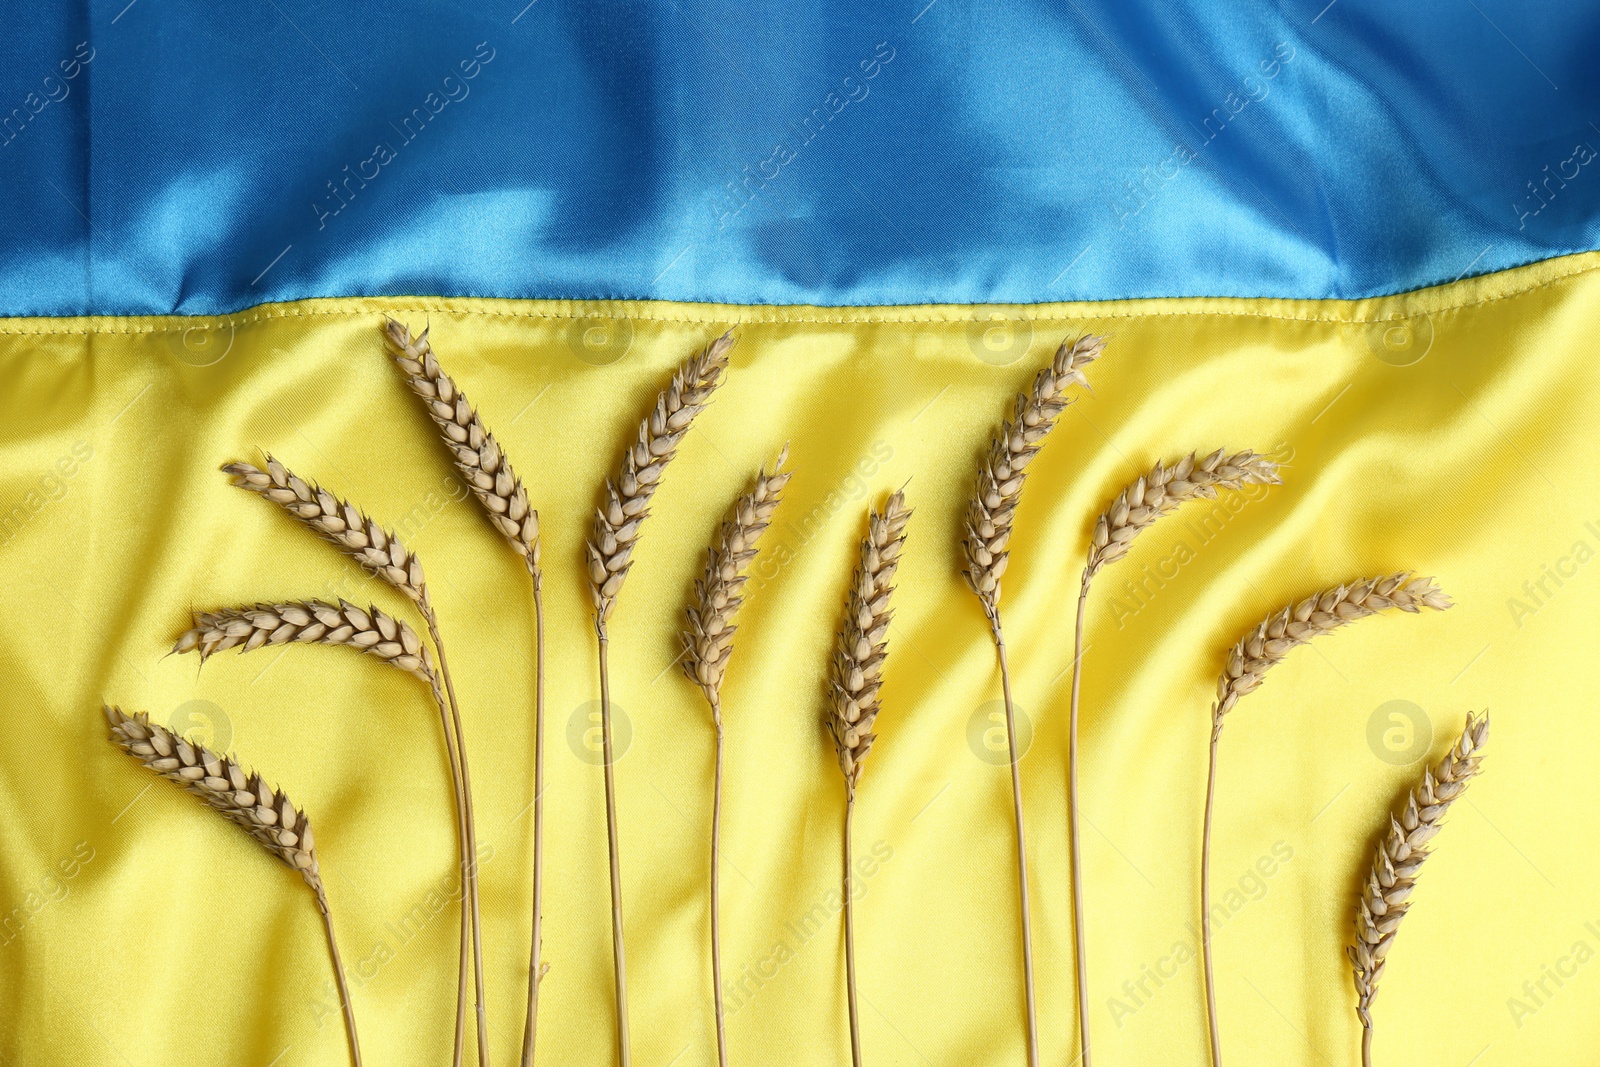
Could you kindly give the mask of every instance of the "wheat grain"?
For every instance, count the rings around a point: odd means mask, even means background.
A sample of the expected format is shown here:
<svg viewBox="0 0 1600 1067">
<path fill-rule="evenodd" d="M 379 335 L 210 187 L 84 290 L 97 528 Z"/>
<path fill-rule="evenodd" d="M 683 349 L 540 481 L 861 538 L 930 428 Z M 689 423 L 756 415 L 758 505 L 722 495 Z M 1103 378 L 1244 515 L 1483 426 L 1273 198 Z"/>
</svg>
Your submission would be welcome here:
<svg viewBox="0 0 1600 1067">
<path fill-rule="evenodd" d="M 1268 617 L 1234 646 L 1219 679 L 1213 717 L 1216 729 L 1241 697 L 1259 686 L 1266 671 L 1296 646 L 1346 624 L 1393 607 L 1414 614 L 1422 609 L 1447 610 L 1453 602 L 1426 577 L 1412 577 L 1409 571 L 1344 584 L 1315 594 Z"/>
<path fill-rule="evenodd" d="M 1219 742 L 1225 717 L 1236 705 L 1239 699 L 1259 687 L 1267 670 L 1283 659 L 1291 649 L 1347 624 L 1391 608 L 1417 614 L 1421 609 L 1445 610 L 1452 606 L 1449 598 L 1433 584 L 1433 579 L 1402 572 L 1384 576 L 1362 579 L 1314 594 L 1269 616 L 1234 645 L 1220 676 L 1213 709 L 1201 851 L 1201 894 L 1203 981 L 1207 1004 L 1212 1067 L 1221 1067 L 1220 1036 L 1218 1028 L 1211 940 L 1211 847 Z"/>
<path fill-rule="evenodd" d="M 369 573 L 386 581 L 419 605 L 427 602 L 427 591 L 421 563 L 391 532 L 353 506 L 314 483 L 295 475 L 269 454 L 265 470 L 243 462 L 230 463 L 221 469 L 233 477 L 235 485 L 256 493 L 277 504 L 355 558 Z"/>
<path fill-rule="evenodd" d="M 392 318 L 385 320 L 383 330 L 395 362 L 406 375 L 409 387 L 423 403 L 461 475 L 495 528 L 521 557 L 532 581 L 536 632 L 533 831 L 534 850 L 528 998 L 521 1062 L 522 1067 L 533 1067 L 536 1042 L 539 986 L 549 965 L 541 962 L 544 817 L 545 638 L 538 512 L 531 507 L 525 487 L 496 439 L 451 376 L 444 372 L 433 352 L 427 329 L 414 338 L 407 327 Z M 483 1017 L 480 1011 L 479 1056 L 484 1048 Z M 480 959 L 477 983 L 482 984 Z"/>
<path fill-rule="evenodd" d="M 721 336 L 702 352 L 684 362 L 640 426 L 638 441 L 627 450 L 617 477 L 606 483 L 604 500 L 596 514 L 592 538 L 588 546 L 588 568 L 598 620 L 603 623 L 612 613 L 616 597 L 631 566 L 632 554 L 643 520 L 648 517 L 650 501 L 682 438 L 721 381 L 734 342 L 731 331 Z"/>
<path fill-rule="evenodd" d="M 194 627 L 182 634 L 173 648 L 174 653 L 198 651 L 202 662 L 219 652 L 234 648 L 247 652 L 269 645 L 308 643 L 346 646 L 373 655 L 431 684 L 436 680 L 431 657 L 413 627 L 374 606 L 364 609 L 342 599 L 337 605 L 319 600 L 286 602 L 195 613 Z"/>
<path fill-rule="evenodd" d="M 1088 386 L 1083 369 L 1100 355 L 1107 338 L 1085 335 L 1062 343 L 1049 367 L 1039 370 L 1030 393 L 1017 395 L 1012 419 L 1003 421 L 978 469 L 975 492 L 967 514 L 967 536 L 962 542 L 968 562 L 963 574 L 991 618 L 997 610 L 1001 594 L 1001 579 L 1008 564 L 1008 547 L 1026 470 L 1069 402 L 1068 388 Z"/>
<path fill-rule="evenodd" d="M 427 329 L 414 338 L 403 324 L 388 318 L 383 327 L 395 362 L 406 375 L 409 387 L 420 398 L 451 453 L 456 467 L 496 528 L 533 569 L 538 566 L 539 516 L 531 506 L 523 483 L 515 473 L 496 439 L 451 377 L 442 370 L 434 354 Z"/>
<path fill-rule="evenodd" d="M 1355 923 L 1355 941 L 1348 949 L 1358 1001 L 1357 1012 L 1363 1026 L 1363 1064 L 1370 1067 L 1370 1047 L 1373 1025 L 1371 1010 L 1399 924 L 1409 910 L 1418 872 L 1430 853 L 1426 846 L 1438 832 L 1444 815 L 1480 769 L 1481 754 L 1490 730 L 1487 712 L 1481 719 L 1469 714 L 1463 734 L 1433 769 L 1426 769 L 1421 783 L 1411 791 L 1399 816 L 1391 816 L 1389 832 L 1378 847 L 1362 893 Z"/>
<path fill-rule="evenodd" d="M 781 470 L 787 458 L 787 447 L 779 455 L 770 476 L 763 467 L 751 489 L 737 500 L 728 519 L 721 526 L 716 543 L 710 548 L 703 578 L 696 581 L 694 602 L 686 609 L 689 627 L 681 636 L 685 652 L 683 664 L 686 675 L 699 686 L 708 701 L 717 706 L 731 651 L 735 629 L 734 619 L 743 602 L 743 590 L 748 580 L 746 570 L 756 554 L 758 540 L 769 524 L 792 473 Z"/>
<path fill-rule="evenodd" d="M 906 507 L 903 491 L 890 494 L 883 511 L 870 514 L 868 535 L 864 538 L 834 661 L 829 724 L 839 763 L 852 797 L 861 777 L 864 761 L 875 739 L 872 729 L 880 709 L 879 694 L 886 655 L 888 631 L 892 616 L 889 601 L 911 511 Z"/>
<path fill-rule="evenodd" d="M 713 995 L 719 1066 L 728 1067 L 721 968 L 719 871 L 724 741 L 720 694 L 732 650 L 736 615 L 742 605 L 748 567 L 755 557 L 759 538 L 769 525 L 792 473 L 783 471 L 788 451 L 786 445 L 775 461 L 772 475 L 761 468 L 751 489 L 736 500 L 729 518 L 721 526 L 717 541 L 709 548 L 704 577 L 696 582 L 694 600 L 686 610 L 689 627 L 683 634 L 685 674 L 701 689 L 710 706 L 715 733 L 710 888 L 710 915 Z"/>
<path fill-rule="evenodd" d="M 1134 538 L 1161 517 L 1190 500 L 1214 497 L 1218 489 L 1236 490 L 1247 484 L 1279 484 L 1278 464 L 1249 450 L 1227 455 L 1220 449 L 1201 459 L 1192 452 L 1170 467 L 1160 462 L 1123 491 L 1098 519 L 1094 528 L 1086 577 L 1091 577 L 1108 564 L 1124 556 Z"/>
<path fill-rule="evenodd" d="M 129 716 L 113 705 L 103 706 L 113 742 L 149 770 L 191 792 L 245 832 L 274 857 L 298 873 L 313 891 L 323 920 L 338 985 L 353 1065 L 360 1067 L 361 1059 L 354 1015 L 334 933 L 309 819 L 283 792 L 268 785 L 259 774 L 246 773 L 232 756 L 218 754 L 202 745 L 194 745 L 139 712 Z"/>
</svg>

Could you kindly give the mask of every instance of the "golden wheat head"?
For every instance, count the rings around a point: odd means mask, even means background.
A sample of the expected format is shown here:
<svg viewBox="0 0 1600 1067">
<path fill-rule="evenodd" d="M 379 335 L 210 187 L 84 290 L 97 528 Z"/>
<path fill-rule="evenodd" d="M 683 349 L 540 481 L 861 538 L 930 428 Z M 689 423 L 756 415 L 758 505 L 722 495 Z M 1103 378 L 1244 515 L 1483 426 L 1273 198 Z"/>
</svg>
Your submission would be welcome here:
<svg viewBox="0 0 1600 1067">
<path fill-rule="evenodd" d="M 198 652 L 202 663 L 213 654 L 237 647 L 246 652 L 270 645 L 284 645 L 292 642 L 344 646 L 368 653 L 431 684 L 436 679 L 430 654 L 412 626 L 374 606 L 363 609 L 341 598 L 337 605 L 318 600 L 284 602 L 195 613 L 192 628 L 181 635 L 171 651 L 175 653 Z"/>
<path fill-rule="evenodd" d="M 456 468 L 496 528 L 533 569 L 538 566 L 539 516 L 530 505 L 524 485 L 512 468 L 501 447 L 452 378 L 442 370 L 431 347 L 428 328 L 414 338 L 407 327 L 393 319 L 385 319 L 384 333 L 393 357 L 415 395 L 422 400 L 453 457 Z"/>
<path fill-rule="evenodd" d="M 1415 614 L 1424 608 L 1443 611 L 1453 606 L 1450 598 L 1435 586 L 1432 577 L 1412 577 L 1410 571 L 1356 581 L 1316 593 L 1269 616 L 1230 650 L 1228 661 L 1219 679 L 1213 718 L 1217 725 L 1242 697 L 1259 687 L 1267 670 L 1285 657 L 1289 650 L 1351 622 L 1392 608 Z"/>
<path fill-rule="evenodd" d="M 1104 337 L 1085 335 L 1062 343 L 1050 366 L 1038 372 L 1031 393 L 1017 395 L 1013 416 L 1002 424 L 978 470 L 974 495 L 968 509 L 966 538 L 962 541 L 968 562 L 963 575 L 991 616 L 997 610 L 1016 508 L 1028 466 L 1070 402 L 1068 389 L 1088 385 L 1083 369 L 1100 355 L 1107 341 Z"/>
<path fill-rule="evenodd" d="M 1419 869 L 1430 853 L 1426 846 L 1437 833 L 1446 811 L 1480 769 L 1481 754 L 1489 732 L 1489 718 L 1486 712 L 1480 719 L 1469 714 L 1463 734 L 1434 768 L 1425 770 L 1422 782 L 1412 790 L 1399 816 L 1392 816 L 1388 834 L 1378 847 L 1362 895 L 1355 922 L 1355 943 L 1347 949 L 1352 965 L 1360 1019 L 1366 1028 L 1373 1026 L 1370 1012 L 1398 926 L 1409 909 Z"/>
<path fill-rule="evenodd" d="M 243 462 L 227 464 L 221 469 L 232 477 L 236 486 L 254 492 L 279 506 L 353 557 L 370 573 L 389 583 L 421 606 L 428 600 L 421 562 L 393 534 L 358 509 L 319 486 L 292 473 L 269 454 L 265 469 Z"/>
<path fill-rule="evenodd" d="M 709 549 L 704 578 L 696 581 L 694 602 L 686 610 L 689 626 L 683 634 L 685 674 L 699 686 L 715 707 L 731 653 L 735 626 L 734 619 L 743 602 L 743 589 L 748 580 L 746 570 L 756 556 L 759 537 L 768 527 L 792 473 L 782 470 L 787 458 L 787 446 L 777 458 L 770 475 L 763 466 L 752 488 L 738 499 L 729 518 L 722 524 L 717 542 Z"/>
<path fill-rule="evenodd" d="M 596 514 L 591 542 L 587 545 L 588 569 L 597 616 L 602 623 L 609 617 L 632 562 L 631 556 L 652 497 L 681 440 L 722 380 L 734 341 L 730 330 L 680 366 L 667 388 L 661 392 L 651 413 L 641 422 L 638 441 L 626 451 L 617 477 L 606 482 L 604 499 Z"/>
<path fill-rule="evenodd" d="M 145 712 L 126 716 L 118 707 L 104 706 L 113 742 L 153 772 L 190 791 L 251 836 L 271 854 L 302 875 L 308 884 L 318 889 L 320 880 L 312 830 L 307 817 L 281 792 L 266 784 L 259 775 L 246 773 L 233 758 L 190 743 L 159 724 L 151 722 Z"/>
<path fill-rule="evenodd" d="M 1237 490 L 1246 484 L 1279 484 L 1278 465 L 1265 457 L 1248 450 L 1229 455 L 1220 449 L 1201 459 L 1193 452 L 1169 466 L 1160 461 L 1148 472 L 1122 491 L 1095 523 L 1086 576 L 1091 577 L 1103 567 L 1123 557 L 1136 536 L 1160 518 L 1188 501 L 1215 497 L 1219 489 Z"/>
<path fill-rule="evenodd" d="M 892 612 L 890 606 L 894 577 L 904 542 L 906 525 L 911 515 L 901 490 L 890 495 L 882 512 L 872 512 L 862 545 L 835 658 L 829 726 L 849 794 L 853 796 L 862 772 L 863 763 L 876 737 L 871 730 L 880 709 L 879 696 Z"/>
</svg>

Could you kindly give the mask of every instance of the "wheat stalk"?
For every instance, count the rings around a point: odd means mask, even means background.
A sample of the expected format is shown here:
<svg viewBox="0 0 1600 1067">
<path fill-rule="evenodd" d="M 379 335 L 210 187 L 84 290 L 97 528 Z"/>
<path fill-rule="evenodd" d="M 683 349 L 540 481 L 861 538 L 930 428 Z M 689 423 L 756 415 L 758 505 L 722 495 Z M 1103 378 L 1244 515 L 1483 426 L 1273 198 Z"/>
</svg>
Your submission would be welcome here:
<svg viewBox="0 0 1600 1067">
<path fill-rule="evenodd" d="M 374 606 L 364 609 L 342 599 L 337 605 L 318 600 L 286 602 L 195 613 L 193 628 L 183 633 L 171 651 L 175 653 L 198 651 L 202 662 L 219 652 L 234 648 L 247 651 L 294 642 L 346 646 L 373 655 L 431 684 L 436 680 L 431 657 L 412 626 Z"/>
<path fill-rule="evenodd" d="M 1122 490 L 1095 522 L 1077 604 L 1074 644 L 1074 666 L 1069 719 L 1069 848 L 1072 870 L 1075 953 L 1081 1066 L 1090 1067 L 1085 929 L 1080 847 L 1078 757 L 1079 714 L 1086 604 L 1093 577 L 1106 566 L 1124 557 L 1134 537 L 1188 501 L 1215 497 L 1219 489 L 1237 490 L 1246 484 L 1279 484 L 1278 464 L 1248 449 L 1231 455 L 1220 448 L 1202 459 L 1192 452 L 1170 465 L 1160 462 Z"/>
<path fill-rule="evenodd" d="M 1402 573 L 1359 580 L 1316 593 L 1267 617 L 1233 646 L 1218 682 L 1211 734 L 1201 854 L 1201 884 L 1202 948 L 1212 1067 L 1221 1067 L 1220 1038 L 1218 1027 L 1211 941 L 1211 844 L 1219 743 L 1224 719 L 1241 697 L 1257 689 L 1268 669 L 1283 659 L 1292 648 L 1352 622 L 1391 608 L 1417 614 L 1421 609 L 1446 610 L 1452 605 L 1448 597 L 1433 585 L 1433 579 Z"/>
<path fill-rule="evenodd" d="M 730 517 L 721 526 L 717 541 L 709 548 L 704 578 L 695 583 L 695 598 L 685 612 L 690 626 L 683 634 L 685 675 L 700 688 L 710 705 L 715 735 L 710 887 L 710 923 L 715 1019 L 720 1067 L 728 1067 L 721 974 L 719 883 L 721 805 L 724 756 L 724 738 L 720 695 L 732 651 L 736 614 L 742 605 L 748 567 L 755 557 L 759 538 L 768 527 L 792 473 L 782 471 L 788 453 L 787 445 L 776 459 L 770 476 L 762 467 L 752 488 L 736 500 Z"/>
<path fill-rule="evenodd" d="M 347 501 L 294 474 L 269 454 L 264 469 L 241 461 L 223 466 L 235 484 L 276 504 L 354 558 L 370 575 L 391 585 L 417 605 L 432 641 L 443 692 L 435 680 L 433 692 L 440 711 L 457 812 L 458 846 L 464 894 L 454 1055 L 453 1064 L 459 1067 L 463 1058 L 468 950 L 476 962 L 476 995 L 480 1067 L 487 1067 L 486 1012 L 484 1007 L 475 823 L 467 755 L 459 707 L 434 609 L 431 604 L 421 561 L 390 531 Z"/>
<path fill-rule="evenodd" d="M 608 479 L 587 548 L 587 567 L 594 607 L 601 699 L 601 724 L 612 917 L 612 939 L 619 1067 L 629 1067 L 631 1060 L 627 1000 L 627 988 L 611 726 L 607 622 L 632 563 L 632 554 L 656 488 L 681 440 L 722 380 L 734 341 L 730 330 L 681 365 L 640 426 L 638 441 L 627 449 L 615 479 Z"/>
<path fill-rule="evenodd" d="M 539 987 L 549 965 L 542 962 L 543 816 L 544 798 L 545 638 L 538 512 L 531 507 L 525 488 L 500 446 L 464 393 L 441 367 L 432 349 L 427 328 L 414 338 L 407 327 L 393 319 L 386 319 L 383 329 L 395 362 L 402 370 L 413 393 L 422 401 L 458 471 L 494 526 L 522 559 L 532 582 L 536 635 L 533 835 L 534 860 L 528 994 L 521 1067 L 533 1067 L 536 1042 Z"/>
<path fill-rule="evenodd" d="M 315 850 L 314 836 L 308 818 L 280 791 L 270 786 L 257 774 L 247 774 L 233 758 L 190 743 L 141 713 L 129 716 L 113 705 L 103 706 L 113 742 L 149 770 L 195 794 L 244 831 L 276 858 L 300 874 L 314 893 L 325 930 L 342 1005 L 352 1063 L 360 1067 L 361 1059 L 355 1019 Z"/>
<path fill-rule="evenodd" d="M 862 543 L 834 661 L 828 724 L 846 786 L 847 799 L 843 833 L 844 904 L 848 1002 L 853 1066 L 862 1067 L 855 967 L 851 836 L 855 796 L 866 758 L 876 737 L 872 729 L 880 709 L 879 694 L 887 652 L 888 631 L 893 617 L 889 602 L 911 512 L 905 505 L 904 491 L 896 491 L 888 497 L 883 510 L 870 513 L 868 532 Z"/>
<path fill-rule="evenodd" d="M 1082 370 L 1101 354 L 1106 338 L 1086 335 L 1061 343 L 1050 366 L 1037 372 L 1031 393 L 1017 395 L 1012 419 L 1003 421 L 977 474 L 975 490 L 968 509 L 967 536 L 962 542 L 968 562 L 963 575 L 979 599 L 990 624 L 999 663 L 1005 705 L 1017 856 L 1029 1067 L 1039 1067 L 1039 1051 L 1024 820 L 1013 700 L 1000 611 L 1001 581 L 1009 560 L 1008 549 L 1026 470 L 1069 402 L 1066 392 L 1071 386 L 1088 387 Z"/>
<path fill-rule="evenodd" d="M 1425 770 L 1422 782 L 1411 791 L 1398 817 L 1391 816 L 1389 832 L 1379 846 L 1362 892 L 1355 924 L 1355 943 L 1347 948 L 1358 999 L 1357 1013 L 1363 1025 L 1362 1059 L 1364 1067 L 1371 1067 L 1372 1018 L 1370 1013 L 1397 929 L 1410 907 L 1410 900 L 1420 868 L 1430 853 L 1426 846 L 1437 833 L 1445 813 L 1480 769 L 1481 753 L 1490 730 L 1487 712 L 1481 719 L 1469 714 L 1462 736 L 1433 768 Z"/>
</svg>

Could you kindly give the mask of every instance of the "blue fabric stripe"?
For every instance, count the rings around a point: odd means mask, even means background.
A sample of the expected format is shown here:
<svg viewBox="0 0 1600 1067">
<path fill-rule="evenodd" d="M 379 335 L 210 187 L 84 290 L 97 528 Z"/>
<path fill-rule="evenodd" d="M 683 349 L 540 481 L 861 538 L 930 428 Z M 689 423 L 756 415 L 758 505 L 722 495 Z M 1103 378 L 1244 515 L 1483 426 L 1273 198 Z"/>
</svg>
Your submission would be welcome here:
<svg viewBox="0 0 1600 1067">
<path fill-rule="evenodd" d="M 96 0 L 31 13 L 0 35 L 0 315 L 220 313 L 275 299 L 408 293 L 455 296 L 660 299 L 833 305 L 1016 302 L 1187 295 L 1353 297 L 1399 291 L 1600 246 L 1600 64 L 1600 8 L 1580 0 L 1551 0 L 1534 19 L 1509 0 L 1423 0 L 1401 12 L 1376 0 L 1255 4 L 915 0 L 885 4 L 703 0 L 657 3 L 494 0 L 488 4 L 301 0 Z"/>
</svg>

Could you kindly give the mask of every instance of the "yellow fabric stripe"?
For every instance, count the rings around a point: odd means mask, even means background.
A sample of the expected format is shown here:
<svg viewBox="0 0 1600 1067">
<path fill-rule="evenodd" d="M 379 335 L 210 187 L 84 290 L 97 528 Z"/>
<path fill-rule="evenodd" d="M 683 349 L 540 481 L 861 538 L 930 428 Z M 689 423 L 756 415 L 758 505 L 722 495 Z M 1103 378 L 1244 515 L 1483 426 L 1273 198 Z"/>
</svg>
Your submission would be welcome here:
<svg viewBox="0 0 1600 1067">
<path fill-rule="evenodd" d="M 1099 1065 L 1202 1062 L 1206 1037 L 1194 932 L 1209 703 L 1225 648 L 1271 609 L 1340 579 L 1407 568 L 1435 575 L 1460 606 L 1442 615 L 1373 618 L 1293 653 L 1232 716 L 1223 740 L 1216 847 L 1218 988 L 1224 1052 L 1236 1063 L 1353 1063 L 1360 1036 L 1343 949 L 1369 854 L 1394 805 L 1475 708 L 1494 713 L 1486 770 L 1438 838 L 1375 1006 L 1379 1062 L 1575 1063 L 1600 1035 L 1598 853 L 1569 843 L 1597 809 L 1599 506 L 1592 451 L 1600 255 L 1581 255 L 1396 297 L 1352 302 L 1174 300 L 1026 306 L 839 309 L 398 298 L 302 301 L 218 317 L 0 321 L 0 707 L 11 741 L 0 752 L 0 1059 L 30 1064 L 341 1063 L 346 1055 L 318 920 L 304 885 L 196 802 L 148 776 L 103 739 L 102 698 L 200 732 L 279 784 L 311 814 L 370 1062 L 445 1062 L 450 1047 L 456 943 L 449 794 L 436 719 L 416 679 L 339 649 L 297 647 L 218 657 L 197 677 L 192 657 L 161 658 L 193 608 L 314 596 L 370 601 L 408 619 L 406 604 L 216 470 L 265 448 L 396 527 L 425 560 L 464 705 L 481 836 L 493 1059 L 513 1063 L 522 1029 L 531 867 L 531 611 L 525 574 L 468 497 L 379 342 L 381 313 L 432 326 L 436 349 L 512 456 L 543 516 L 550 641 L 546 932 L 541 1063 L 609 1063 L 613 1037 L 601 771 L 591 745 L 595 650 L 580 556 L 599 488 L 673 365 L 730 323 L 739 337 L 730 377 L 668 471 L 611 628 L 614 693 L 630 735 L 617 768 L 636 1063 L 714 1063 L 705 888 L 712 733 L 702 699 L 673 666 L 683 605 L 726 505 L 787 440 L 797 473 L 755 569 L 729 675 L 723 931 L 734 1063 L 838 1064 L 847 1054 L 837 889 L 843 786 L 822 729 L 823 678 L 867 504 L 908 481 L 912 518 L 879 728 L 856 811 L 863 1036 L 869 1063 L 1017 1063 L 1024 1051 L 1007 771 L 994 746 L 1000 686 L 979 605 L 959 579 L 961 523 L 975 465 L 995 424 L 1063 337 L 1088 328 L 1115 337 L 1029 474 L 1003 599 L 1017 699 L 1032 723 L 1025 773 L 1044 1060 L 1065 1063 L 1075 1045 L 1064 794 L 1072 603 L 1093 514 L 1155 459 L 1223 446 L 1275 451 L 1289 462 L 1284 485 L 1196 506 L 1160 523 L 1095 583 L 1084 673 L 1084 808 L 1090 990 Z"/>
</svg>

